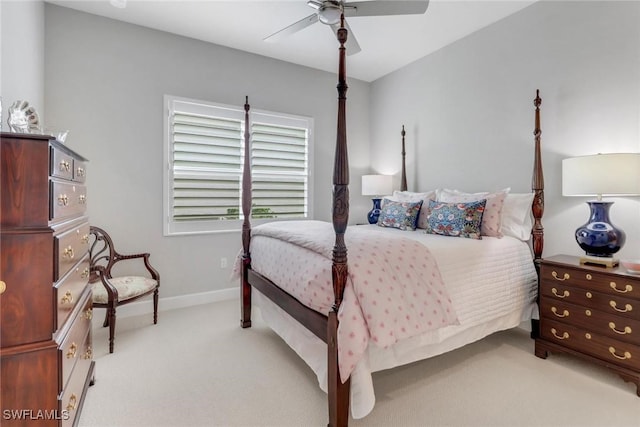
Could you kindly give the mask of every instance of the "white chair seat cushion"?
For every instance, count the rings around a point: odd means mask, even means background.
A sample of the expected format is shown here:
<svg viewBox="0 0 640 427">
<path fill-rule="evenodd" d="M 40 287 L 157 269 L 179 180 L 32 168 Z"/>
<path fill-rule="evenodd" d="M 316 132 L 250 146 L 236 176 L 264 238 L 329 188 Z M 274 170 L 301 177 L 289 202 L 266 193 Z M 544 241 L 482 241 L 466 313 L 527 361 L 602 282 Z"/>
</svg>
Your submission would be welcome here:
<svg viewBox="0 0 640 427">
<path fill-rule="evenodd" d="M 109 280 L 112 285 L 118 290 L 118 301 L 122 301 L 130 299 L 143 294 L 154 288 L 157 284 L 156 280 L 150 278 L 137 276 L 125 276 L 121 277 L 115 277 Z M 106 290 L 101 281 L 98 281 L 93 284 L 93 302 L 105 304 L 108 302 L 108 295 Z"/>
</svg>

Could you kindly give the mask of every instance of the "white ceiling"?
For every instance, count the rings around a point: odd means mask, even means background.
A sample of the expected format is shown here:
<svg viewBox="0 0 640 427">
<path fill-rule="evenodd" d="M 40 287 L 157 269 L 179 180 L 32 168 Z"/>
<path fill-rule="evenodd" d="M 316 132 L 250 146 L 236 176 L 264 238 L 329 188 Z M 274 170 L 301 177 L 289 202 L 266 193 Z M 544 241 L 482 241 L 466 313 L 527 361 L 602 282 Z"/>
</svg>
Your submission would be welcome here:
<svg viewBox="0 0 640 427">
<path fill-rule="evenodd" d="M 303 0 L 128 0 L 125 8 L 116 8 L 107 0 L 44 0 L 50 3 L 114 19 L 205 41 L 330 72 L 337 72 L 338 43 L 331 29 L 320 22 L 275 43 L 262 41 L 266 37 L 314 12 Z M 348 22 L 363 51 L 347 57 L 347 76 L 370 82 L 385 75 L 528 6 L 538 0 L 431 0 L 426 13 L 419 15 L 351 17 Z"/>
</svg>

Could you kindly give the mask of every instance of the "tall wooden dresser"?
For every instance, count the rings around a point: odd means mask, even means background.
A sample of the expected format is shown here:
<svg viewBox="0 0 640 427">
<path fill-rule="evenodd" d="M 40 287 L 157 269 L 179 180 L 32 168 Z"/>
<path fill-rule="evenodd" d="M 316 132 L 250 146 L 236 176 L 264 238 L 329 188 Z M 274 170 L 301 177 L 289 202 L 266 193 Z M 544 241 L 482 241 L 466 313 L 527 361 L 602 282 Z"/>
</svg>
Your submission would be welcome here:
<svg viewBox="0 0 640 427">
<path fill-rule="evenodd" d="M 87 160 L 49 136 L 11 133 L 2 133 L 0 140 L 0 396 L 0 425 L 5 426 L 75 426 L 88 388 L 93 382 L 94 362 L 92 358 L 91 325 L 92 311 L 91 290 L 88 285 L 89 267 L 88 255 L 89 221 L 85 214 L 87 201 L 85 181 Z"/>
</svg>

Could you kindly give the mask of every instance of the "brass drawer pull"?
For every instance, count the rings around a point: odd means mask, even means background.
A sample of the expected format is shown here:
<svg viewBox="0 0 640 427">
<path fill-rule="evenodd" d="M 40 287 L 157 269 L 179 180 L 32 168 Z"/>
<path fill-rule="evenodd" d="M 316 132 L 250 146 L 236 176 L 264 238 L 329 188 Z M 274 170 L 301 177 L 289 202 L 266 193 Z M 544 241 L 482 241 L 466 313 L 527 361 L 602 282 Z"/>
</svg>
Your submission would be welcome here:
<svg viewBox="0 0 640 427">
<path fill-rule="evenodd" d="M 570 313 L 569 312 L 569 311 L 565 309 L 560 315 L 558 312 L 558 310 L 555 306 L 551 308 L 551 310 L 555 316 L 559 317 L 560 318 L 568 317 Z"/>
<path fill-rule="evenodd" d="M 562 335 L 563 336 L 559 336 L 557 333 L 557 330 L 554 328 L 552 328 L 551 331 L 554 336 L 558 339 L 562 340 L 570 338 L 569 337 L 569 333 L 565 331 Z"/>
<path fill-rule="evenodd" d="M 77 350 L 77 346 L 75 342 L 73 342 L 70 347 L 66 355 L 67 359 L 75 358 Z"/>
<path fill-rule="evenodd" d="M 63 256 L 65 258 L 69 258 L 71 261 L 74 257 L 74 251 L 72 246 L 71 245 L 64 249 Z"/>
<path fill-rule="evenodd" d="M 82 279 L 85 279 L 90 276 L 89 275 L 90 271 L 88 267 L 82 271 L 81 276 Z"/>
<path fill-rule="evenodd" d="M 84 315 L 85 319 L 90 320 L 92 320 L 93 315 L 92 312 L 92 308 L 88 308 L 84 313 Z"/>
<path fill-rule="evenodd" d="M 73 296 L 71 291 L 69 290 L 67 290 L 63 297 L 61 299 L 61 304 L 72 303 L 73 301 Z"/>
<path fill-rule="evenodd" d="M 559 298 L 565 298 L 569 296 L 570 296 L 570 292 L 566 290 L 563 291 L 562 295 L 558 294 L 558 290 L 554 287 L 552 290 L 553 295 Z"/>
<path fill-rule="evenodd" d="M 67 195 L 65 194 L 60 194 L 58 197 L 58 205 L 61 206 L 67 206 L 69 200 Z"/>
<path fill-rule="evenodd" d="M 75 394 L 71 394 L 68 405 L 67 404 L 66 410 L 70 412 L 70 411 L 75 410 L 77 402 L 77 397 Z"/>
<path fill-rule="evenodd" d="M 4 293 L 5 292 L 7 287 L 6 288 L 6 283 L 4 281 L 0 281 L 0 294 Z"/>
<path fill-rule="evenodd" d="M 623 355 L 621 356 L 618 355 L 615 348 L 613 347 L 609 347 L 609 352 L 616 358 L 622 360 L 631 359 L 632 356 L 630 352 L 625 351 Z"/>
<path fill-rule="evenodd" d="M 553 278 L 559 281 L 564 281 L 570 279 L 570 275 L 568 273 L 564 273 L 564 274 L 562 278 L 558 277 L 558 273 L 554 270 L 552 273 Z"/>
<path fill-rule="evenodd" d="M 86 244 L 90 243 L 89 242 L 89 234 L 84 234 L 81 238 L 81 243 Z"/>
<path fill-rule="evenodd" d="M 92 350 L 91 346 L 88 346 L 84 355 L 83 356 L 84 360 L 93 358 L 92 357 Z"/>
<path fill-rule="evenodd" d="M 62 172 L 69 172 L 70 170 L 70 164 L 69 162 L 65 160 L 61 160 L 59 164 L 59 170 Z"/>
<path fill-rule="evenodd" d="M 614 322 L 610 322 L 609 325 L 610 329 L 616 333 L 621 335 L 630 334 L 632 333 L 632 328 L 628 326 L 625 326 L 623 331 L 616 329 L 616 326 Z"/>
<path fill-rule="evenodd" d="M 84 194 L 82 194 L 78 196 L 78 203 L 82 205 L 85 204 L 86 204 L 86 195 Z"/>
<path fill-rule="evenodd" d="M 78 167 L 77 170 L 77 176 L 82 177 L 86 176 L 85 175 L 85 169 L 81 167 Z"/>
<path fill-rule="evenodd" d="M 634 291 L 632 285 L 629 284 L 625 285 L 625 286 L 624 290 L 620 289 L 617 288 L 617 286 L 616 282 L 612 282 L 614 281 L 610 282 L 610 287 L 615 291 L 621 293 L 626 293 Z"/>
<path fill-rule="evenodd" d="M 632 308 L 631 304 L 625 304 L 625 308 L 623 309 L 621 309 L 617 308 L 617 304 L 615 301 L 611 300 L 609 304 L 615 311 L 619 312 L 624 313 L 632 311 L 633 307 Z"/>
</svg>

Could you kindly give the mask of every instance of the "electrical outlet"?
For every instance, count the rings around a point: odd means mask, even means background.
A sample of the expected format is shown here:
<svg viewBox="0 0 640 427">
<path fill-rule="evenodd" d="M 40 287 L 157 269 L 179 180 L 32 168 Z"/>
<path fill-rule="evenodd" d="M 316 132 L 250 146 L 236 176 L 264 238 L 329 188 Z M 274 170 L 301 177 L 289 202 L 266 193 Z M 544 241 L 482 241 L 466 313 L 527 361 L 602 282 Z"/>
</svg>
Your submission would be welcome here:
<svg viewBox="0 0 640 427">
<path fill-rule="evenodd" d="M 220 267 L 223 269 L 227 268 L 227 259 L 226 257 L 222 257 L 220 260 Z"/>
</svg>

